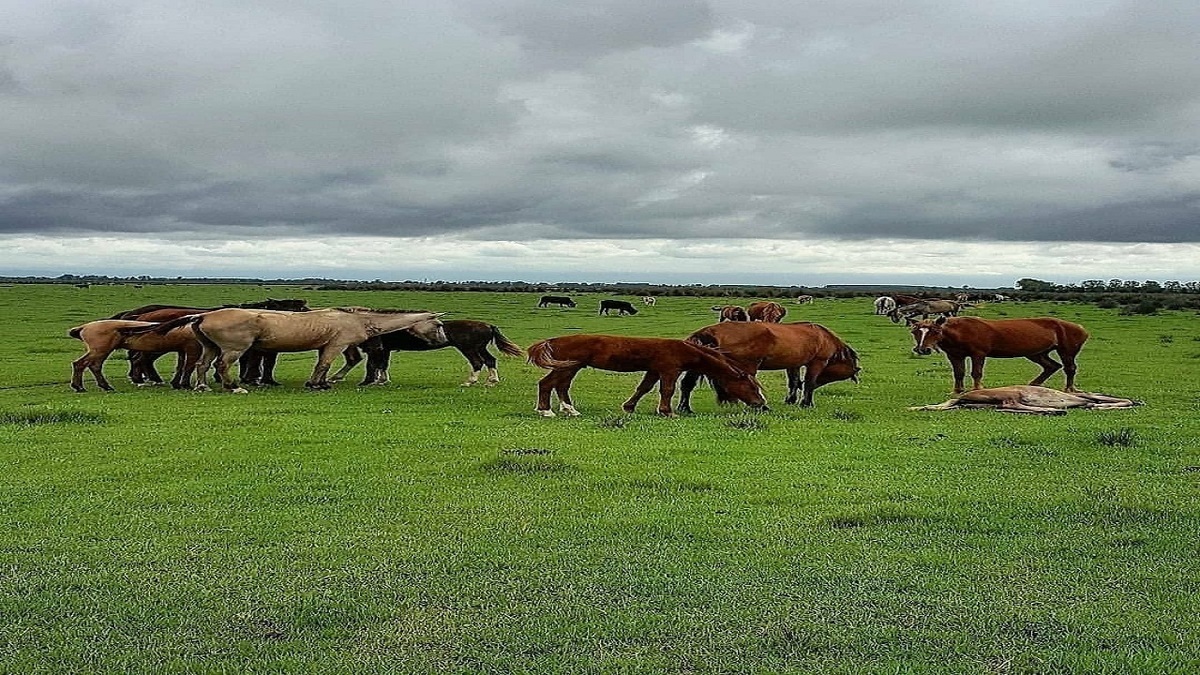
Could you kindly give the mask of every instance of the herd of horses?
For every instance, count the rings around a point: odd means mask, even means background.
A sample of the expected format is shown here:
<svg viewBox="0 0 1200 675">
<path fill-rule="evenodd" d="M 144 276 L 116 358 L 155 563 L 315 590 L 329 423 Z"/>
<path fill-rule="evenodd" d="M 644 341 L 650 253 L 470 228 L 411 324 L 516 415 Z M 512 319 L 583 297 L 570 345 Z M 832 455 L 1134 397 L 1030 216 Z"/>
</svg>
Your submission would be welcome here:
<svg viewBox="0 0 1200 675">
<path fill-rule="evenodd" d="M 134 383 L 162 383 L 153 362 L 169 351 L 178 354 L 172 387 L 208 390 L 207 373 L 211 367 L 227 392 L 246 393 L 243 384 L 274 385 L 274 360 L 280 352 L 317 351 L 317 361 L 305 387 L 326 390 L 367 357 L 365 385 L 386 383 L 391 352 L 457 348 L 470 362 L 472 373 L 464 385 L 475 384 L 484 368 L 489 369 L 488 385 L 499 382 L 496 359 L 486 348 L 492 343 L 505 355 L 520 357 L 524 352 L 490 323 L 471 320 L 442 320 L 439 313 L 417 310 L 384 310 L 359 307 L 309 308 L 303 300 L 268 300 L 263 302 L 215 307 L 144 306 L 72 328 L 67 334 L 84 342 L 88 351 L 73 363 L 72 389 L 83 392 L 83 371 L 90 370 L 99 388 L 113 390 L 101 371 L 105 360 L 117 349 L 129 350 L 130 378 Z M 815 389 L 833 382 L 859 379 L 858 353 L 831 330 L 812 322 L 781 322 L 788 310 L 775 301 L 713 307 L 721 320 L 680 339 L 579 333 L 537 341 L 525 350 L 530 363 L 549 371 L 538 383 L 537 414 L 553 418 L 552 399 L 556 394 L 561 415 L 579 415 L 569 394 L 573 379 L 584 367 L 645 374 L 622 408 L 629 413 L 656 384 L 659 390 L 659 414 L 691 413 L 690 395 L 701 378 L 709 380 L 719 402 L 744 404 L 762 410 L 768 406 L 756 373 L 763 370 L 785 370 L 789 387 L 784 403 L 812 407 Z M 910 329 L 916 355 L 944 352 L 953 370 L 955 399 L 925 409 L 990 406 L 1014 412 L 1059 412 L 1068 407 L 1128 407 L 1133 401 L 1075 391 L 1076 357 L 1089 336 L 1081 325 L 1051 317 L 994 320 L 956 316 L 966 303 L 886 295 L 876 301 L 876 313 L 895 318 L 899 307 L 916 308 L 900 315 Z M 1043 369 L 1027 386 L 991 391 L 982 388 L 985 359 L 1020 357 L 1033 361 Z M 1052 395 L 1041 385 L 1061 368 L 1066 376 L 1065 391 Z M 605 300 L 600 307 L 636 314 L 630 302 Z M 568 297 L 544 296 L 538 305 L 575 306 Z M 339 353 L 345 358 L 345 366 L 330 377 L 329 370 Z M 965 364 L 971 360 L 972 390 L 965 389 Z M 677 408 L 671 409 L 677 385 L 681 393 Z M 236 362 L 240 369 L 240 380 L 231 373 Z"/>
</svg>

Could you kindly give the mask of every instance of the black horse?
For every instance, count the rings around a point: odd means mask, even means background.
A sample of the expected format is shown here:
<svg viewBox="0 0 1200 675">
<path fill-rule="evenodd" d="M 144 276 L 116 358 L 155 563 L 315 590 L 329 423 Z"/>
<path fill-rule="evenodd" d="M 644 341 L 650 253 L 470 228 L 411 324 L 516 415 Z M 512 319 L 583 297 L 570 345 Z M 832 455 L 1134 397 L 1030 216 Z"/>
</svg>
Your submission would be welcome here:
<svg viewBox="0 0 1200 675">
<path fill-rule="evenodd" d="M 570 297 L 564 296 L 555 296 L 545 295 L 547 296 L 542 296 L 537 306 L 540 308 L 553 304 L 574 308 L 576 304 Z"/>
<path fill-rule="evenodd" d="M 487 366 L 489 374 L 486 384 L 490 386 L 499 382 L 496 357 L 487 350 L 488 344 L 494 342 L 497 348 L 506 355 L 518 357 L 523 355 L 521 348 L 506 338 L 496 326 L 482 321 L 470 320 L 452 320 L 442 322 L 447 341 L 443 344 L 432 345 L 404 330 L 378 335 L 344 352 L 347 364 L 329 379 L 334 382 L 341 379 L 363 358 L 358 349 L 367 353 L 367 373 L 360 386 L 387 383 L 391 351 L 425 351 L 451 346 L 459 350 L 470 363 L 472 372 L 462 386 L 469 386 L 475 384 L 481 371 Z"/>
</svg>

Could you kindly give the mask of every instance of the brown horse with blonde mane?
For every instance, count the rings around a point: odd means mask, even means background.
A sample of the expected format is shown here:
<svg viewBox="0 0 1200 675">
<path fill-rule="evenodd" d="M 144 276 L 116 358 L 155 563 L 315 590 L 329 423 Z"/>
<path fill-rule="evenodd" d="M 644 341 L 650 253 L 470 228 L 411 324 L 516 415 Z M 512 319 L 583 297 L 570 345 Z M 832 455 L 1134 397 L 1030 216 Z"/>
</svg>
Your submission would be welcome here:
<svg viewBox="0 0 1200 675">
<path fill-rule="evenodd" d="M 107 391 L 114 390 L 102 373 L 104 363 L 113 351 L 120 349 L 157 353 L 178 352 L 178 357 L 175 374 L 171 383 L 175 389 L 187 388 L 191 373 L 202 353 L 202 345 L 190 327 L 182 326 L 163 334 L 150 333 L 130 334 L 131 331 L 155 328 L 160 324 L 131 320 L 116 320 L 109 319 L 93 321 L 70 329 L 68 335 L 84 342 L 87 350 L 85 354 L 73 362 L 72 389 L 78 392 L 84 392 L 83 377 L 84 370 L 90 370 L 98 386 Z"/>
<path fill-rule="evenodd" d="M 975 317 L 941 318 L 910 323 L 915 343 L 913 352 L 925 356 L 938 349 L 946 354 L 954 373 L 954 393 L 964 392 L 965 360 L 970 357 L 972 364 L 973 389 L 981 389 L 984 364 L 987 357 L 1002 358 L 1024 357 L 1043 367 L 1042 373 L 1031 381 L 1029 385 L 1041 385 L 1060 368 L 1064 370 L 1066 381 L 1065 392 L 1075 392 L 1076 357 L 1090 335 L 1081 325 L 1051 317 L 996 320 L 988 320 Z M 1048 355 L 1056 351 L 1062 360 L 1062 365 Z"/>
<path fill-rule="evenodd" d="M 721 403 L 740 401 L 754 408 L 766 409 L 765 400 L 756 378 L 714 349 L 676 339 L 583 334 L 558 337 L 536 342 L 527 349 L 529 363 L 551 371 L 539 381 L 536 412 L 546 417 L 554 417 L 551 407 L 551 392 L 557 392 L 562 413 L 571 416 L 580 414 L 574 407 L 569 391 L 573 378 L 585 367 L 620 372 L 646 372 L 630 398 L 621 406 L 626 413 L 633 412 L 639 400 L 658 383 L 660 395 L 658 414 L 673 417 L 671 401 L 679 375 L 686 370 L 700 372 L 720 385 Z"/>
<path fill-rule="evenodd" d="M 779 323 L 786 314 L 787 310 L 783 305 L 777 302 L 769 301 L 759 301 L 750 304 L 747 311 L 748 315 L 750 321 L 756 321 L 772 323 Z"/>
<path fill-rule="evenodd" d="M 788 393 L 785 403 L 813 406 L 813 391 L 822 385 L 848 379 L 856 381 L 859 370 L 857 353 L 828 328 L 815 323 L 801 322 L 784 324 L 755 322 L 751 323 L 719 323 L 699 329 L 685 339 L 689 342 L 715 348 L 753 374 L 761 370 L 786 370 L 788 379 Z M 690 395 L 701 375 L 689 370 L 682 379 L 679 412 L 690 413 Z M 804 368 L 803 397 L 799 396 L 801 388 L 800 368 Z M 714 387 L 720 396 L 719 386 L 714 382 Z"/>
</svg>

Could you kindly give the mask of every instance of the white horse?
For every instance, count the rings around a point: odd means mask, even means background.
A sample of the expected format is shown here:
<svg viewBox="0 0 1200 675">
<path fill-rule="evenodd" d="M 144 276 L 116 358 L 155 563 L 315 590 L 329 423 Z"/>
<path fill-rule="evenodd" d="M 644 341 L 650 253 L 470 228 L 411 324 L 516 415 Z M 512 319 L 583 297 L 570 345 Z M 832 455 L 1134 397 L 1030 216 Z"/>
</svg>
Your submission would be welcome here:
<svg viewBox="0 0 1200 675">
<path fill-rule="evenodd" d="M 874 303 L 876 315 L 889 315 L 896 310 L 897 306 L 896 300 L 889 296 L 879 296 Z"/>
</svg>

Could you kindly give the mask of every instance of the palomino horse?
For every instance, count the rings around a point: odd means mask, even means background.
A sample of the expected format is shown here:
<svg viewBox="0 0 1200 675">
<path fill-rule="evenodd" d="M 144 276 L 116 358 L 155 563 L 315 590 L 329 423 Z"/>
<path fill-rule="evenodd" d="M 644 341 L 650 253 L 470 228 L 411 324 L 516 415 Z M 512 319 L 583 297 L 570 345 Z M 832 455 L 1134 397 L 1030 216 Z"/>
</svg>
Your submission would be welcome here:
<svg viewBox="0 0 1200 675">
<path fill-rule="evenodd" d="M 442 344 L 432 344 L 408 330 L 395 331 L 370 338 L 356 347 L 367 353 L 366 375 L 360 386 L 387 383 L 390 355 L 392 351 L 422 351 L 439 349 L 450 346 L 456 348 L 470 363 L 472 372 L 462 386 L 471 386 L 478 382 L 478 377 L 485 367 L 490 371 L 485 385 L 491 386 L 499 382 L 496 357 L 488 351 L 488 345 L 493 342 L 502 353 L 516 357 L 522 356 L 523 352 L 519 346 L 506 338 L 496 326 L 482 321 L 470 320 L 452 320 L 442 322 L 447 341 Z M 346 365 L 329 379 L 333 382 L 340 381 L 363 358 L 354 348 L 346 351 Z"/>
<path fill-rule="evenodd" d="M 941 404 L 912 407 L 908 410 L 946 410 L 962 408 L 990 408 L 1002 412 L 1049 415 L 1063 415 L 1070 408 L 1099 409 L 1110 409 L 1129 408 L 1142 404 L 1138 401 L 1114 397 L 1103 394 L 1083 392 L 1070 393 L 1033 385 L 1014 385 L 1005 387 L 978 389 L 966 392 Z"/>
<path fill-rule="evenodd" d="M 752 374 L 762 370 L 786 370 L 788 378 L 788 394 L 785 402 L 807 407 L 813 405 L 813 390 L 827 383 L 849 379 L 857 380 L 857 353 L 830 330 L 818 324 L 805 322 L 782 324 L 756 322 L 752 323 L 720 323 L 697 330 L 688 337 L 686 341 L 715 348 Z M 679 412 L 691 412 L 690 395 L 699 380 L 699 373 L 688 371 L 682 379 Z M 803 398 L 798 397 L 801 387 L 800 368 L 805 368 Z"/>
<path fill-rule="evenodd" d="M 242 354 L 252 348 L 273 352 L 318 351 L 318 358 L 312 374 L 304 386 L 315 389 L 329 389 L 330 385 L 326 378 L 330 365 L 337 354 L 376 335 L 405 329 L 433 344 L 444 344 L 446 339 L 438 313 L 423 311 L 379 310 L 357 307 L 341 307 L 298 312 L 228 308 L 167 322 L 152 330 L 158 332 L 168 330 L 176 326 L 191 323 L 205 349 L 196 370 L 198 390 L 207 390 L 207 370 L 216 360 L 216 372 L 225 389 L 238 393 L 246 392 L 228 372 L 230 366 Z"/>
<path fill-rule="evenodd" d="M 750 304 L 747 311 L 750 321 L 757 321 L 773 323 L 779 323 L 786 314 L 787 310 L 782 304 L 770 301 L 758 301 Z"/>
<path fill-rule="evenodd" d="M 103 364 L 112 352 L 118 349 L 164 353 L 173 351 L 178 353 L 175 375 L 171 383 L 175 389 L 187 388 L 191 372 L 201 355 L 203 347 L 190 327 L 181 326 L 163 334 L 147 333 L 129 334 L 126 329 L 156 328 L 156 323 L 127 320 L 98 320 L 69 329 L 68 335 L 84 342 L 87 350 L 85 354 L 73 362 L 72 389 L 78 392 L 84 391 L 83 376 L 84 369 L 90 369 L 97 384 L 102 390 L 113 391 L 112 387 L 102 373 Z"/>
<path fill-rule="evenodd" d="M 560 412 L 571 416 L 578 415 L 569 393 L 572 380 L 585 367 L 621 372 L 646 372 L 631 397 L 621 406 L 625 412 L 633 412 L 639 400 L 658 383 L 660 395 L 658 414 L 672 417 L 671 401 L 678 376 L 685 371 L 698 371 L 720 386 L 721 402 L 741 401 L 753 407 L 765 409 L 765 400 L 756 378 L 714 349 L 675 339 L 582 334 L 557 337 L 537 342 L 527 349 L 530 363 L 551 371 L 538 382 L 539 393 L 536 411 L 543 416 L 552 418 L 551 395 L 556 392 L 560 401 Z"/>
<path fill-rule="evenodd" d="M 1078 324 L 1051 317 L 993 320 L 972 317 L 942 318 L 911 323 L 915 344 L 913 352 L 926 356 L 936 349 L 945 352 L 954 373 L 954 393 L 963 393 L 965 361 L 969 356 L 972 362 L 973 389 L 981 389 L 984 364 L 987 357 L 1006 358 L 1025 357 L 1043 367 L 1042 373 L 1028 384 L 1040 385 L 1061 368 L 1065 372 L 1067 392 L 1075 392 L 1076 357 L 1090 335 Z M 1059 364 L 1048 355 L 1055 350 L 1064 363 Z"/>
</svg>

